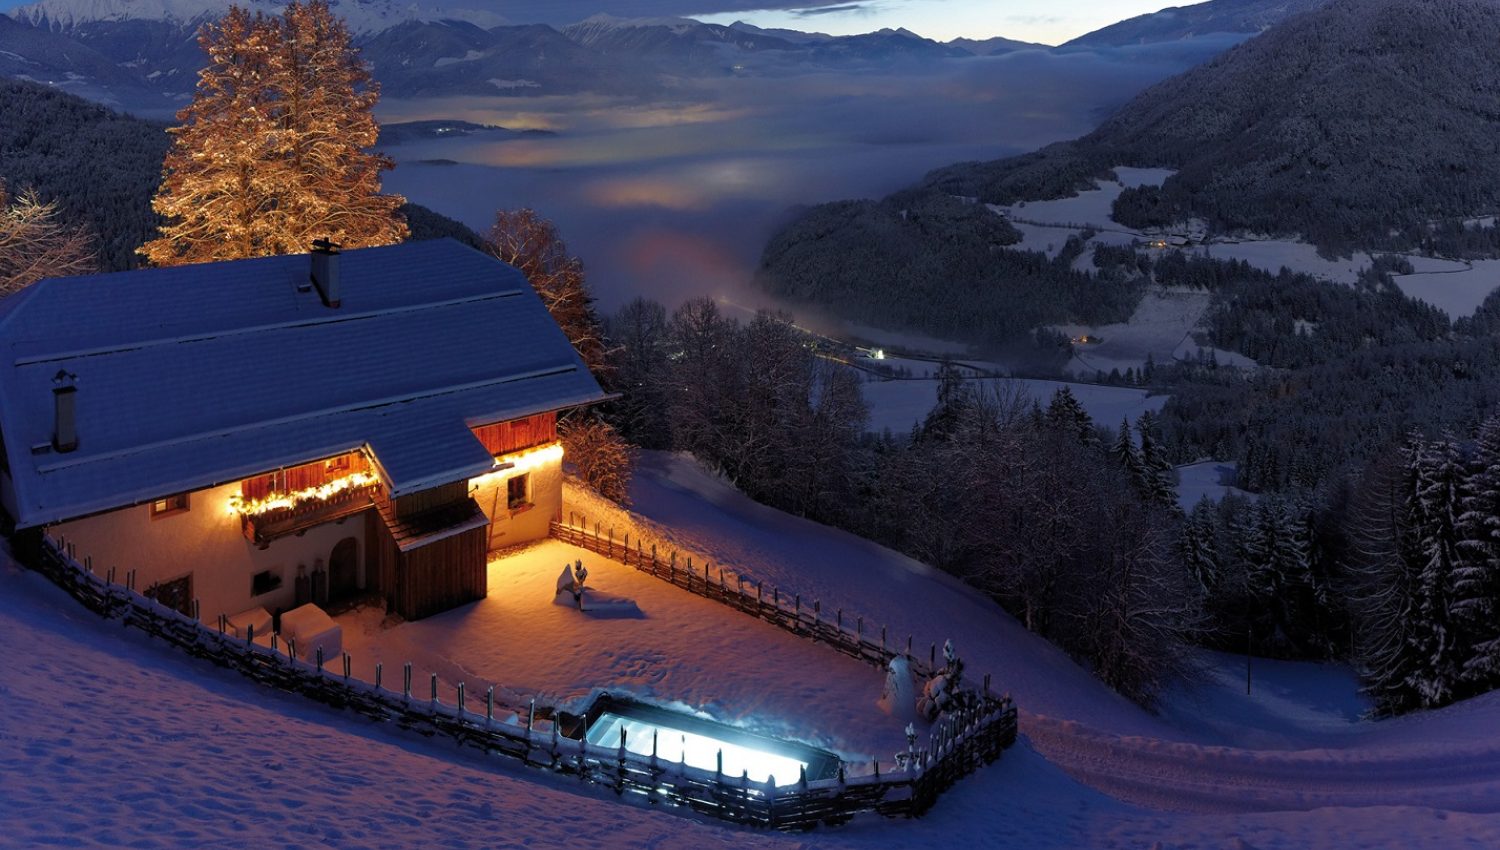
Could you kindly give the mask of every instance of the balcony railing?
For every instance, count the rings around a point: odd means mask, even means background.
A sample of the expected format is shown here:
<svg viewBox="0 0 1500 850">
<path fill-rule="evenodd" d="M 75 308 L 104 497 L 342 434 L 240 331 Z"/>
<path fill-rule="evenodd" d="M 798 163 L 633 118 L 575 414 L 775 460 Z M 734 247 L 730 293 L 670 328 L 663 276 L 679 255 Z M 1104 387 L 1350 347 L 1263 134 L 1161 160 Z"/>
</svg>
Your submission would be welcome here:
<svg viewBox="0 0 1500 850">
<path fill-rule="evenodd" d="M 241 514 L 242 528 L 245 538 L 262 546 L 277 538 L 303 533 L 309 528 L 361 512 L 373 506 L 372 496 L 379 487 L 378 481 L 344 489 L 325 497 L 306 499 L 290 506 L 276 508 L 257 513 Z"/>
</svg>

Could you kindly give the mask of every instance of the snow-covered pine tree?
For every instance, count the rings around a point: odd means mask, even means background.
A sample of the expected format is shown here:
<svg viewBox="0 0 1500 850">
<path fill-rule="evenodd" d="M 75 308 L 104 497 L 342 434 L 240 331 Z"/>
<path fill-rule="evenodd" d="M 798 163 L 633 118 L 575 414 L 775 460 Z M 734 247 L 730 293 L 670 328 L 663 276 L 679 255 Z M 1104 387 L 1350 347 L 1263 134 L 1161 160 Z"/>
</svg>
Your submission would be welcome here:
<svg viewBox="0 0 1500 850">
<path fill-rule="evenodd" d="M 1217 546 L 1217 509 L 1212 501 L 1206 496 L 1190 512 L 1182 527 L 1179 549 L 1182 562 L 1204 594 L 1211 594 L 1219 584 L 1221 571 Z"/>
<path fill-rule="evenodd" d="M 1122 419 L 1115 441 L 1111 448 L 1110 453 L 1126 471 L 1133 482 L 1141 481 L 1142 465 L 1142 459 L 1134 441 L 1130 424 L 1128 419 Z"/>
<path fill-rule="evenodd" d="M 1500 414 L 1485 420 L 1479 430 L 1467 471 L 1463 510 L 1459 518 L 1461 560 L 1454 573 L 1452 612 L 1463 632 L 1468 651 L 1462 675 L 1470 691 L 1481 692 L 1500 687 Z"/>
<path fill-rule="evenodd" d="M 1364 684 L 1364 692 L 1372 698 L 1379 713 L 1388 715 L 1404 713 L 1421 705 L 1409 684 L 1418 669 L 1417 657 L 1411 650 L 1417 628 L 1417 594 L 1422 566 L 1410 509 L 1416 495 L 1416 458 L 1420 451 L 1421 439 L 1412 436 L 1392 451 L 1378 457 L 1362 476 L 1349 520 L 1350 550 L 1345 565 L 1353 584 L 1351 596 L 1357 645 L 1355 656 Z"/>
<path fill-rule="evenodd" d="M 1174 510 L 1179 510 L 1174 485 L 1174 469 L 1161 445 L 1157 434 L 1154 416 L 1147 410 L 1138 420 L 1136 429 L 1140 436 L 1139 466 L 1136 475 L 1142 494 L 1150 501 L 1162 507 Z"/>
<path fill-rule="evenodd" d="M 1059 432 L 1072 435 L 1085 445 L 1091 445 L 1097 442 L 1093 421 L 1068 386 L 1063 386 L 1055 392 L 1049 405 L 1046 410 L 1046 423 Z"/>
<path fill-rule="evenodd" d="M 210 60 L 201 72 L 193 103 L 180 112 L 153 207 L 165 220 L 158 237 L 138 249 L 149 262 L 161 266 L 307 251 L 315 238 L 328 238 L 348 249 L 403 241 L 408 229 L 398 210 L 404 198 L 380 194 L 380 172 L 394 166 L 390 158 L 369 151 L 379 133 L 371 111 L 379 90 L 352 45 L 348 29 L 323 0 L 293 1 L 276 19 L 234 8 L 220 21 L 203 26 L 199 39 Z"/>
<path fill-rule="evenodd" d="M 1450 434 L 1445 434 L 1431 443 L 1419 442 L 1415 458 L 1416 493 L 1412 509 L 1421 562 L 1414 613 L 1417 620 L 1411 642 L 1417 668 L 1409 675 L 1409 684 L 1424 707 L 1436 707 L 1452 701 L 1459 691 L 1463 664 L 1469 649 L 1460 645 L 1461 632 L 1452 613 L 1453 585 L 1460 561 L 1458 527 L 1464 500 L 1462 495 L 1464 468 L 1460 448 Z"/>
</svg>

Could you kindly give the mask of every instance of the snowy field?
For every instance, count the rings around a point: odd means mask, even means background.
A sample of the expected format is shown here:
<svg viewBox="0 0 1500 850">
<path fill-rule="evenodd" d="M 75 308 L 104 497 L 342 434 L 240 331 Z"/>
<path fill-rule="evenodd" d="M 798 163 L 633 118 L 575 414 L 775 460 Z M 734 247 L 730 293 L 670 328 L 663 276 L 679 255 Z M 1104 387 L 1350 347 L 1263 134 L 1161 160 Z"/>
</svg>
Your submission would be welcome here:
<svg viewBox="0 0 1500 850">
<path fill-rule="evenodd" d="M 1232 486 L 1237 472 L 1234 462 L 1203 461 L 1197 463 L 1176 467 L 1178 503 L 1184 511 L 1190 511 L 1205 497 L 1217 502 L 1227 495 L 1239 495 L 1254 499 L 1255 495 Z"/>
<path fill-rule="evenodd" d="M 1192 337 L 1211 301 L 1210 293 L 1197 290 L 1155 288 L 1145 294 L 1128 322 L 1101 326 L 1065 325 L 1056 329 L 1076 339 L 1085 335 L 1103 340 L 1097 343 L 1074 344 L 1074 356 L 1066 368 L 1074 374 L 1092 377 L 1098 372 L 1109 374 L 1112 370 L 1141 369 L 1149 356 L 1156 364 L 1168 364 L 1175 358 L 1183 359 L 1195 357 L 1199 347 Z M 1255 365 L 1248 358 L 1227 352 L 1219 352 L 1219 362 L 1223 365 Z"/>
<path fill-rule="evenodd" d="M 1219 260 L 1237 260 L 1246 262 L 1253 267 L 1274 274 L 1285 268 L 1310 275 L 1333 283 L 1352 284 L 1356 282 L 1360 273 L 1371 265 L 1371 256 L 1366 253 L 1355 253 L 1351 258 L 1325 259 L 1319 255 L 1315 246 L 1300 241 L 1280 240 L 1216 242 L 1191 249 L 1191 253 Z"/>
<path fill-rule="evenodd" d="M 761 734 L 794 739 L 830 749 L 850 760 L 887 759 L 904 745 L 903 724 L 876 708 L 885 681 L 882 671 L 583 549 L 551 540 L 491 560 L 486 600 L 423 620 L 382 628 L 383 608 L 365 608 L 338 618 L 345 630 L 345 648 L 356 660 L 356 674 L 369 679 L 376 660 L 392 671 L 411 660 L 416 682 L 436 671 L 447 695 L 463 680 L 469 693 L 480 695 L 488 684 L 502 685 L 513 707 L 532 697 L 581 713 L 598 691 L 636 696 L 658 704 L 673 704 Z M 585 613 L 572 606 L 554 604 L 556 581 L 563 565 L 581 559 L 588 569 Z"/>
<path fill-rule="evenodd" d="M 1046 406 L 1058 389 L 1067 386 L 1097 424 L 1115 426 L 1126 416 L 1133 422 L 1145 411 L 1160 412 L 1169 398 L 1165 395 L 1150 395 L 1143 389 L 1029 379 L 977 379 L 975 383 L 987 384 L 1001 391 L 1019 392 Z M 914 425 L 923 421 L 936 404 L 939 381 L 920 380 L 871 381 L 861 387 L 871 414 L 867 427 L 871 433 L 891 432 L 896 435 L 906 434 Z"/>
<path fill-rule="evenodd" d="M 1009 207 L 999 208 L 1011 218 L 1039 225 L 1059 225 L 1074 228 L 1087 227 L 1102 231 L 1116 231 L 1138 237 L 1138 233 L 1116 222 L 1112 217 L 1112 206 L 1124 189 L 1150 185 L 1159 186 L 1176 171 L 1168 169 L 1121 168 L 1114 169 L 1118 179 L 1114 181 L 1104 180 L 1096 181 L 1096 189 L 1081 192 L 1072 197 L 1045 201 L 1022 202 Z"/>
<path fill-rule="evenodd" d="M 1043 252 L 1056 258 L 1069 238 L 1086 228 L 1098 231 L 1088 244 L 1125 245 L 1147 238 L 1140 232 L 1114 221 L 1111 207 L 1125 187 L 1160 185 L 1175 172 L 1165 169 L 1116 168 L 1119 181 L 1096 181 L 1096 189 L 1063 199 L 1019 203 L 1010 207 L 990 205 L 992 210 L 1007 217 L 1023 237 L 1017 249 Z M 1310 243 L 1283 239 L 1243 239 L 1235 241 L 1214 241 L 1185 249 L 1191 254 L 1222 260 L 1238 260 L 1275 275 L 1285 268 L 1334 283 L 1353 284 L 1373 260 L 1368 252 L 1355 252 L 1349 257 L 1326 259 Z M 1404 293 L 1441 309 L 1452 318 L 1471 316 L 1484 299 L 1500 286 L 1500 260 L 1485 260 L 1468 263 L 1416 255 L 1406 256 L 1416 273 L 1394 278 Z M 1092 360 L 1108 369 L 1139 365 L 1141 359 L 1101 352 Z M 1217 350 L 1220 365 L 1254 366 L 1246 357 Z M 1087 271 L 1093 262 L 1091 248 L 1075 261 L 1075 268 Z M 1196 356 L 1196 348 L 1174 350 L 1168 349 L 1180 359 Z M 1096 368 L 1078 360 L 1073 365 L 1074 371 Z"/>
<path fill-rule="evenodd" d="M 857 538 L 753 504 L 682 457 L 647 453 L 632 490 L 639 513 L 617 519 L 671 534 L 761 578 L 834 599 L 922 635 L 952 636 L 975 671 L 991 671 L 1013 691 L 1022 710 L 1022 740 L 996 764 L 957 784 L 924 819 L 906 823 L 873 817 L 812 835 L 767 835 L 619 802 L 614 795 L 269 691 L 89 614 L 39 577 L 0 562 L 0 743 L 0 847 L 618 847 L 931 848 L 972 847 L 1341 850 L 1348 848 L 1483 848 L 1500 846 L 1500 698 L 1494 695 L 1404 720 L 1375 723 L 1358 719 L 1363 709 L 1347 673 L 1333 666 L 1255 662 L 1253 695 L 1244 696 L 1243 658 L 1209 655 L 1202 683 L 1170 693 L 1162 715 L 1154 718 L 1102 688 L 1083 670 L 948 576 Z M 727 669 L 704 673 L 718 681 L 737 675 Z"/>
<path fill-rule="evenodd" d="M 1478 260 L 1466 265 L 1443 261 L 1449 268 L 1427 271 L 1418 266 L 1416 274 L 1395 276 L 1395 282 L 1407 296 L 1421 300 L 1443 311 L 1451 318 L 1455 319 L 1472 315 L 1488 296 L 1500 286 L 1500 260 Z"/>
</svg>

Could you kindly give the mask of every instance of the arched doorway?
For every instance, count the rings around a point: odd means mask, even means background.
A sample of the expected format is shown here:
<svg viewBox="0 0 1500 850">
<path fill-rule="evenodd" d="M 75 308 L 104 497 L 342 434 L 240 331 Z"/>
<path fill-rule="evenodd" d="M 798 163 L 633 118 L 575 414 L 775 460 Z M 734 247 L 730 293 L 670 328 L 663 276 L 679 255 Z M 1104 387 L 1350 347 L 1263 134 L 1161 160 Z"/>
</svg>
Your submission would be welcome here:
<svg viewBox="0 0 1500 850">
<path fill-rule="evenodd" d="M 349 537 L 340 541 L 333 549 L 328 561 L 329 583 L 329 597 L 331 602 L 347 600 L 358 592 L 358 543 L 355 538 Z"/>
</svg>

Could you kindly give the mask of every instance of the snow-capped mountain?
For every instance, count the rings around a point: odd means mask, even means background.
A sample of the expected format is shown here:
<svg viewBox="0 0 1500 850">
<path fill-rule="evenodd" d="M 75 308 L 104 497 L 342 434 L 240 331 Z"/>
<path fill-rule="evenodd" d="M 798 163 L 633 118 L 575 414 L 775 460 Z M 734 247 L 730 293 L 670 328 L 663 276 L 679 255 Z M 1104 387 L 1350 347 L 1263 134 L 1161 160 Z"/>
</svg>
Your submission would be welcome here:
<svg viewBox="0 0 1500 850">
<path fill-rule="evenodd" d="M 332 0 L 335 11 L 346 19 L 385 93 L 396 97 L 499 94 L 524 95 L 592 92 L 638 96 L 672 84 L 673 79 L 797 73 L 809 69 L 921 69 L 931 63 L 973 56 L 970 50 L 933 41 L 901 29 L 842 37 L 710 24 L 683 18 L 625 19 L 602 14 L 560 29 L 542 24 L 512 24 L 479 0 Z M 195 36 L 202 23 L 223 15 L 231 0 L 41 0 L 0 16 L 0 73 L 64 87 L 97 99 L 159 110 L 152 98 L 179 103 L 192 92 L 205 59 Z M 239 0 L 252 11 L 276 14 L 285 0 Z"/>
<path fill-rule="evenodd" d="M 187 25 L 221 16 L 231 4 L 228 0 L 41 0 L 18 8 L 11 13 L 12 17 L 37 25 L 68 32 L 97 22 L 150 21 Z M 332 6 L 355 33 L 375 33 L 407 21 L 461 20 L 483 27 L 492 27 L 507 23 L 505 17 L 479 3 L 445 2 L 440 0 L 333 0 Z M 252 11 L 275 13 L 285 4 L 279 0 L 237 0 L 237 4 Z"/>
</svg>

